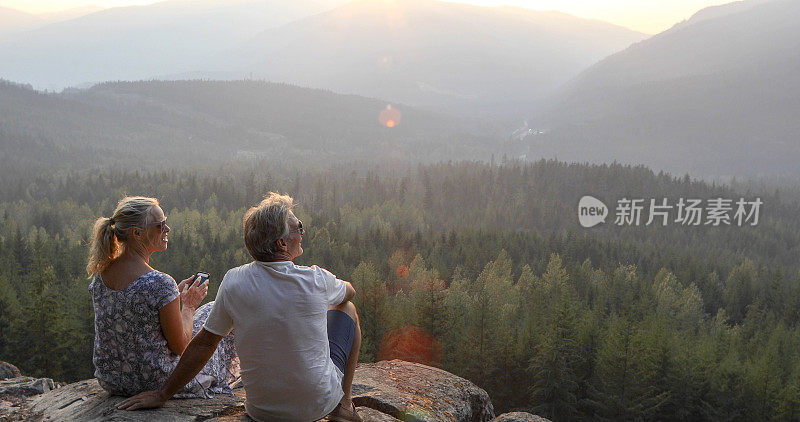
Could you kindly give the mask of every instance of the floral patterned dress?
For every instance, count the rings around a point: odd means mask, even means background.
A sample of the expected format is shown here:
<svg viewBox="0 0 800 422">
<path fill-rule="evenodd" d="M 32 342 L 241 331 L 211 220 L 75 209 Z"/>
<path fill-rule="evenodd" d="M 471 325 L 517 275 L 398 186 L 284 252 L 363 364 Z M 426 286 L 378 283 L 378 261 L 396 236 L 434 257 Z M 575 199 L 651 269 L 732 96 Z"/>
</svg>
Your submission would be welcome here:
<svg viewBox="0 0 800 422">
<path fill-rule="evenodd" d="M 158 310 L 180 296 L 175 280 L 167 274 L 154 270 L 141 276 L 121 290 L 110 290 L 103 282 L 99 274 L 94 276 L 89 288 L 93 300 L 95 315 L 95 334 L 93 360 L 96 369 L 95 376 L 103 388 L 112 394 L 127 396 L 137 394 L 143 391 L 160 389 L 175 367 L 180 357 L 170 350 L 161 328 Z M 213 356 L 197 376 L 188 383 L 175 397 L 182 398 L 198 397 L 211 398 L 216 393 L 232 394 L 231 386 L 240 377 L 239 360 L 234 348 L 234 332 L 230 333 L 220 343 Z M 197 333 L 203 325 L 214 302 L 209 302 L 196 310 L 193 323 L 193 335 Z"/>
</svg>

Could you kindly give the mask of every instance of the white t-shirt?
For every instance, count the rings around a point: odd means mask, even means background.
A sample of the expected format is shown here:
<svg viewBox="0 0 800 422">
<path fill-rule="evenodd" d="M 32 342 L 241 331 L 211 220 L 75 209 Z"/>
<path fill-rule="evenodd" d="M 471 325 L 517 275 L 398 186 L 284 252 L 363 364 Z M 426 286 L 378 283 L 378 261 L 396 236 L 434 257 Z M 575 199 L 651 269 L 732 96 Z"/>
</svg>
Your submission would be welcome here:
<svg viewBox="0 0 800 422">
<path fill-rule="evenodd" d="M 330 305 L 338 305 L 345 299 L 346 285 L 327 270 L 314 266 L 299 266 L 290 261 L 270 262 L 257 261 L 229 270 L 225 275 L 204 328 L 213 334 L 225 336 L 235 327 L 235 343 L 241 366 L 241 373 L 247 397 L 246 410 L 251 417 L 260 421 L 312 421 L 324 417 L 334 409 L 344 395 L 341 386 L 343 375 L 330 358 L 327 330 L 327 311 Z"/>
</svg>

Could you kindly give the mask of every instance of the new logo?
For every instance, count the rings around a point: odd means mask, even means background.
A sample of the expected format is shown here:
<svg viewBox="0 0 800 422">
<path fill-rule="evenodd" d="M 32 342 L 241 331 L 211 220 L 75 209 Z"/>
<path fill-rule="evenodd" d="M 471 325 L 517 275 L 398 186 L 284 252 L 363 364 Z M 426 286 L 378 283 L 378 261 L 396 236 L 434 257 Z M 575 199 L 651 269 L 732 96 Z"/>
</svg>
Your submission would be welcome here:
<svg viewBox="0 0 800 422">
<path fill-rule="evenodd" d="M 578 212 L 579 222 L 582 226 L 587 228 L 592 227 L 604 222 L 608 214 L 608 207 L 601 201 L 591 196 L 587 195 L 581 198 L 578 205 Z"/>
</svg>

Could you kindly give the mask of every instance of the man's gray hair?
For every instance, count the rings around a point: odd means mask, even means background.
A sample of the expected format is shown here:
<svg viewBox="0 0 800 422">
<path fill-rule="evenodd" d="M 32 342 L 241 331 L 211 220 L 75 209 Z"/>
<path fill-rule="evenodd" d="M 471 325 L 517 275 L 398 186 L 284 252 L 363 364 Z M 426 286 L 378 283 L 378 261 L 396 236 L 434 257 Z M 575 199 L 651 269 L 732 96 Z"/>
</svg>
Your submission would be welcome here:
<svg viewBox="0 0 800 422">
<path fill-rule="evenodd" d="M 288 215 L 294 206 L 294 199 L 287 195 L 282 195 L 271 191 L 258 205 L 248 209 L 244 216 L 243 223 L 245 244 L 248 251 L 253 258 L 258 261 L 267 261 L 273 258 L 278 252 L 276 241 L 289 235 Z"/>
</svg>

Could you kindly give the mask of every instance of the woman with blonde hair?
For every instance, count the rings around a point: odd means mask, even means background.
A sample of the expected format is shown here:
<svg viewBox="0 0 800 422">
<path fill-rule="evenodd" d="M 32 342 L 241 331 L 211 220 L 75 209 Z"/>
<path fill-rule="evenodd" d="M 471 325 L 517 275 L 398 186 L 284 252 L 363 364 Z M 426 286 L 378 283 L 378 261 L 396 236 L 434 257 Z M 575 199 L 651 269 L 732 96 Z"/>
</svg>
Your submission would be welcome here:
<svg viewBox="0 0 800 422">
<path fill-rule="evenodd" d="M 171 276 L 153 269 L 148 263 L 153 252 L 167 250 L 169 230 L 163 210 L 155 198 L 137 196 L 122 198 L 111 217 L 101 217 L 95 222 L 86 272 L 93 278 L 89 288 L 94 303 L 95 319 L 94 363 L 99 384 L 111 394 L 130 396 L 143 391 L 159 388 L 171 373 L 192 337 L 203 325 L 213 302 L 199 307 L 208 290 L 208 283 L 193 275 L 177 284 Z M 213 397 L 214 393 L 232 393 L 230 385 L 239 378 L 239 360 L 234 351 L 233 333 L 222 341 L 208 364 L 182 391 L 179 397 Z"/>
</svg>

